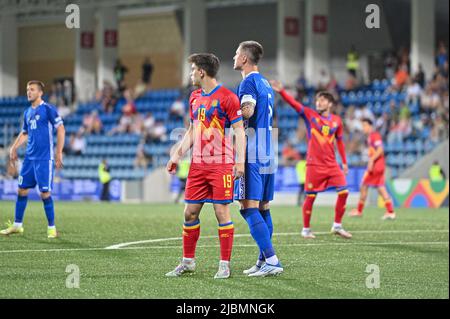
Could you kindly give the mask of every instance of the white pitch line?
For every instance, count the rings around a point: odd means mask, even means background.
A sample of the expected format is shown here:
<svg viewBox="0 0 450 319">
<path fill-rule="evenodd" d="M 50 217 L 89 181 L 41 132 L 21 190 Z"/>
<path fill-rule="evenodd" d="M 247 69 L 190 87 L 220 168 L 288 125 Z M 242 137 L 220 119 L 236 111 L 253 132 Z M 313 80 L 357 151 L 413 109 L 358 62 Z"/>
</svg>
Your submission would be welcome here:
<svg viewBox="0 0 450 319">
<path fill-rule="evenodd" d="M 449 241 L 429 242 L 360 242 L 344 241 L 346 242 L 332 243 L 312 243 L 294 244 L 296 243 L 288 244 L 277 244 L 277 247 L 302 247 L 325 246 L 351 246 L 355 245 L 362 246 L 373 246 L 380 245 L 384 246 L 397 245 L 449 245 Z M 0 251 L 0 254 L 7 253 L 19 253 L 42 252 L 60 252 L 83 251 L 110 251 L 101 247 L 95 248 L 74 248 L 50 249 L 8 250 Z M 136 247 L 127 247 L 119 249 L 114 249 L 119 251 L 130 250 L 137 250 L 160 249 L 181 249 L 181 246 L 177 245 L 178 246 L 150 246 L 144 247 L 140 246 Z M 255 248 L 255 244 L 234 244 L 233 247 L 250 248 Z M 221 245 L 198 245 L 197 248 L 217 248 Z"/>
<path fill-rule="evenodd" d="M 122 243 L 117 244 L 106 247 L 105 249 L 121 249 L 128 246 L 143 244 L 160 242 L 181 240 L 181 237 L 173 237 L 169 238 L 162 238 L 146 240 L 130 242 Z M 382 233 L 417 233 L 431 231 L 429 230 L 363 230 L 359 231 L 352 231 L 352 233 L 359 234 Z M 300 235 L 300 233 L 296 232 L 294 233 L 276 233 L 272 236 L 289 236 Z M 432 233 L 448 233 L 450 230 L 433 230 Z M 251 234 L 235 234 L 234 237 L 251 237 Z M 218 236 L 202 236 L 201 239 L 208 239 L 215 238 Z M 313 232 L 317 235 L 322 235 L 329 234 L 329 232 Z"/>
<path fill-rule="evenodd" d="M 155 249 L 180 248 L 180 246 L 158 246 L 136 247 L 127 247 L 140 244 L 164 242 L 171 241 L 177 241 L 183 239 L 180 237 L 172 237 L 170 238 L 162 238 L 147 240 L 124 243 L 119 244 L 106 247 L 78 248 L 62 248 L 40 249 L 10 250 L 0 250 L 0 254 L 9 253 L 45 252 L 56 252 L 79 251 L 94 251 L 117 250 L 128 250 Z M 302 247 L 315 246 L 340 245 L 401 245 L 403 244 L 408 245 L 423 244 L 427 245 L 442 244 L 448 244 L 448 242 L 393 242 L 389 243 L 383 242 L 378 243 L 376 242 L 361 242 L 347 241 L 340 243 L 315 243 L 293 244 L 277 244 L 277 246 L 298 246 Z M 356 234 L 385 233 L 417 233 L 430 231 L 429 229 L 427 230 L 370 230 L 352 231 Z M 296 236 L 300 234 L 296 232 L 294 233 L 276 233 L 272 236 Z M 234 247 L 255 247 L 255 244 L 234 244 Z M 433 230 L 432 233 L 448 233 L 450 230 Z M 251 234 L 235 234 L 234 237 L 251 237 Z M 200 245 L 196 247 L 202 247 L 206 248 L 213 247 L 220 247 L 217 245 Z M 217 238 L 217 236 L 202 236 L 201 239 L 212 239 Z M 328 232 L 315 232 L 315 234 L 320 235 L 330 234 Z"/>
</svg>

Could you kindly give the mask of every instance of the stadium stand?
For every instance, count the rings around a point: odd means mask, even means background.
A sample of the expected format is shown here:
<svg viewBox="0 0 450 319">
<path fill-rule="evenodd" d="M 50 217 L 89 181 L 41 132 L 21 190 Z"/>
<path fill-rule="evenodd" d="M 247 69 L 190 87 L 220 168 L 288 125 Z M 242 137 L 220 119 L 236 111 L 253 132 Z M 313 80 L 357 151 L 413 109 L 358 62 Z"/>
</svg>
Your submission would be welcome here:
<svg viewBox="0 0 450 319">
<path fill-rule="evenodd" d="M 117 103 L 112 113 L 102 114 L 101 104 L 97 102 L 80 104 L 76 110 L 64 119 L 68 137 L 79 131 L 85 115 L 97 110 L 104 127 L 102 133 L 86 135 L 86 151 L 81 156 L 67 155 L 65 159 L 65 167 L 60 176 L 68 179 L 75 178 L 97 179 L 97 167 L 102 158 L 107 158 L 110 165 L 113 178 L 126 180 L 141 179 L 154 168 L 165 164 L 168 159 L 170 147 L 174 141 L 166 140 L 162 141 L 154 140 L 145 142 L 144 152 L 151 160 L 147 168 L 137 168 L 134 164 L 138 146 L 142 139 L 142 135 L 129 133 L 111 135 L 107 134 L 119 123 L 125 101 L 122 97 Z M 358 110 L 364 109 L 372 114 L 376 123 L 387 113 L 392 118 L 400 114 L 402 105 L 408 108 L 412 127 L 416 127 L 423 122 L 423 112 L 419 101 L 407 101 L 406 90 L 398 92 L 392 89 L 390 82 L 386 79 L 381 79 L 348 92 L 339 88 L 337 92 L 340 102 L 337 109 L 344 119 L 351 108 Z M 397 177 L 404 169 L 415 163 L 418 158 L 431 151 L 438 142 L 429 138 L 433 127 L 433 121 L 426 121 L 424 125 L 399 138 L 389 138 L 394 125 L 384 134 L 386 159 L 393 178 Z M 151 112 L 156 121 L 163 121 L 168 133 L 175 128 L 184 128 L 183 120 L 169 117 L 170 106 L 181 94 L 180 89 L 150 90 L 135 100 L 136 110 L 141 115 Z M 20 129 L 22 113 L 29 104 L 24 96 L 4 97 L 0 99 L 0 146 L 7 147 Z M 275 114 L 279 130 L 279 155 L 281 156 L 281 146 L 285 141 L 290 140 L 299 127 L 299 115 L 280 100 Z M 365 164 L 365 157 L 362 151 L 364 140 L 357 132 L 347 131 L 344 139 L 359 139 L 360 147 L 355 151 L 348 150 L 349 166 L 361 166 Z M 309 87 L 303 99 L 304 105 L 311 106 L 316 89 Z M 306 140 L 294 141 L 294 146 L 300 154 L 306 155 Z M 2 174 L 6 171 L 6 159 L 2 159 L 0 165 Z M 19 155 L 23 156 L 26 149 L 22 148 Z M 69 137 L 65 144 L 69 143 Z"/>
</svg>

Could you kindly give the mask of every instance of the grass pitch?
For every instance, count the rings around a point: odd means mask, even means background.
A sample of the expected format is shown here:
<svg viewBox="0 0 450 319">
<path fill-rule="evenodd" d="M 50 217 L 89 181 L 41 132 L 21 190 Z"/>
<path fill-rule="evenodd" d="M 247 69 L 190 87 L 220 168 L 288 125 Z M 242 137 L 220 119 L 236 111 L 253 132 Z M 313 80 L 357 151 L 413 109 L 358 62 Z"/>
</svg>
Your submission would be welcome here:
<svg viewBox="0 0 450 319">
<path fill-rule="evenodd" d="M 355 235 L 348 241 L 328 234 L 334 215 L 333 208 L 316 207 L 312 219 L 312 227 L 318 236 L 314 241 L 300 238 L 301 208 L 281 206 L 272 207 L 274 227 L 274 245 L 286 272 L 280 276 L 269 278 L 247 278 L 241 271 L 253 265 L 258 255 L 258 251 L 236 206 L 231 208 L 236 231 L 232 261 L 232 278 L 225 280 L 213 280 L 219 260 L 219 244 L 217 236 L 217 225 L 211 205 L 206 205 L 201 215 L 201 234 L 197 250 L 197 270 L 195 274 L 180 278 L 167 278 L 163 275 L 176 266 L 181 256 L 181 225 L 183 221 L 183 205 L 137 205 L 56 202 L 56 224 L 61 237 L 55 240 L 47 240 L 45 215 L 40 202 L 29 202 L 25 217 L 25 234 L 0 238 L 0 298 L 231 298 L 449 298 L 449 213 L 447 209 L 397 209 L 398 220 L 381 222 L 382 210 L 371 208 L 366 209 L 364 217 L 358 219 L 344 218 L 344 227 Z M 367 272 L 374 264 L 379 268 L 380 288 L 366 288 Z M 66 288 L 66 279 L 74 269 L 67 265 L 76 265 L 80 271 L 80 288 Z M 13 217 L 14 202 L 0 202 L 0 220 L 2 224 Z M 117 244 L 124 244 L 118 249 L 104 249 Z"/>
</svg>

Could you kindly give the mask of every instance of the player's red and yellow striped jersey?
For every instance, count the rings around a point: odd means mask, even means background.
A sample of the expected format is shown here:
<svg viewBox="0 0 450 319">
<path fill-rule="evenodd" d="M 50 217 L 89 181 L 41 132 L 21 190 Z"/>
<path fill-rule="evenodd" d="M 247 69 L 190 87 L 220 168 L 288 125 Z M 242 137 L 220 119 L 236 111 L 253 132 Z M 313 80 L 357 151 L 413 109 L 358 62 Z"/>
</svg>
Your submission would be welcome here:
<svg viewBox="0 0 450 319">
<path fill-rule="evenodd" d="M 307 166 L 316 166 L 327 167 L 330 169 L 340 169 L 335 154 L 335 141 L 337 141 L 338 150 L 340 154 L 343 163 L 346 164 L 345 147 L 342 140 L 343 136 L 343 124 L 341 119 L 338 115 L 331 114 L 327 117 L 324 117 L 314 110 L 309 108 L 298 102 L 283 89 L 280 93 L 283 99 L 289 103 L 300 115 L 304 119 L 307 129 L 308 140 L 307 159 Z"/>
<path fill-rule="evenodd" d="M 383 143 L 381 134 L 377 132 L 371 132 L 368 137 L 367 141 L 368 149 L 369 147 L 368 152 L 369 157 L 372 157 L 376 151 L 376 149 L 380 147 L 383 148 Z M 373 170 L 374 171 L 380 171 L 385 169 L 385 162 L 384 151 L 377 159 L 374 163 Z"/>
<path fill-rule="evenodd" d="M 200 88 L 192 93 L 189 101 L 191 122 L 194 128 L 193 163 L 210 164 L 234 164 L 234 156 L 232 140 L 230 133 L 228 129 L 233 124 L 242 120 L 242 114 L 238 97 L 231 91 L 224 87 L 219 85 L 207 95 Z"/>
<path fill-rule="evenodd" d="M 341 118 L 339 116 L 332 114 L 325 118 L 313 110 L 305 107 L 300 115 L 304 118 L 306 125 L 308 138 L 307 165 L 334 167 L 337 166 L 337 161 L 335 153 L 335 141 L 343 138 L 343 127 Z"/>
</svg>

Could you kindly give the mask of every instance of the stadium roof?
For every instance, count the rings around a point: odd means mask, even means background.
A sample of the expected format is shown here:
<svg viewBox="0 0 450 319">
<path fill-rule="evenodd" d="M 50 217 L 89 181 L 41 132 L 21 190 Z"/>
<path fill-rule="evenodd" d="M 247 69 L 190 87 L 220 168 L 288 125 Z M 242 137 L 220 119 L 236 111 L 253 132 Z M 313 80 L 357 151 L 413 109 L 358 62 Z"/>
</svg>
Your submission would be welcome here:
<svg viewBox="0 0 450 319">
<path fill-rule="evenodd" d="M 168 6 L 174 6 L 182 7 L 186 1 L 184 0 L 0 0 L 0 10 L 1 14 L 17 14 L 21 18 L 41 16 L 45 16 L 47 15 L 54 16 L 60 14 L 64 14 L 66 6 L 70 4 L 77 4 L 83 7 L 92 7 L 96 8 L 116 6 L 120 9 Z M 240 5 L 245 5 L 271 3 L 275 3 L 277 0 L 206 0 L 208 7 L 222 7 Z"/>
</svg>

